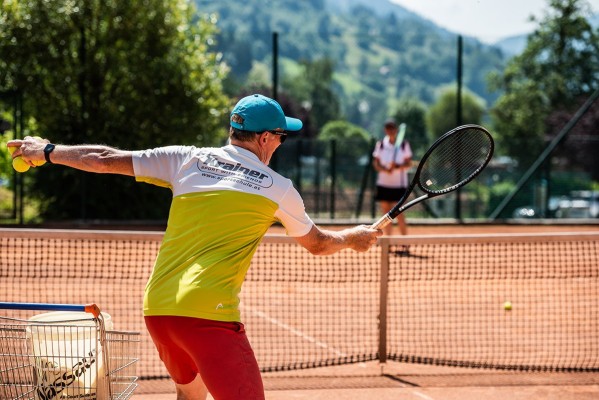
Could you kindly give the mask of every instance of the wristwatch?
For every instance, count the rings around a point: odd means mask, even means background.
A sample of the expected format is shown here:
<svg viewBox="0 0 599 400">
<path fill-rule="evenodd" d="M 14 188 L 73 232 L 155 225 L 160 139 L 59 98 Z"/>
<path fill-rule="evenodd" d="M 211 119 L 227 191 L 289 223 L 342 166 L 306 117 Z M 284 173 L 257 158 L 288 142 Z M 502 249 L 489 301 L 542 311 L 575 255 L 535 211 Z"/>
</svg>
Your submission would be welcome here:
<svg viewBox="0 0 599 400">
<path fill-rule="evenodd" d="M 44 155 L 46 162 L 51 164 L 52 162 L 50 159 L 50 153 L 55 149 L 55 145 L 50 143 L 49 143 L 45 146 L 44 151 Z"/>
</svg>

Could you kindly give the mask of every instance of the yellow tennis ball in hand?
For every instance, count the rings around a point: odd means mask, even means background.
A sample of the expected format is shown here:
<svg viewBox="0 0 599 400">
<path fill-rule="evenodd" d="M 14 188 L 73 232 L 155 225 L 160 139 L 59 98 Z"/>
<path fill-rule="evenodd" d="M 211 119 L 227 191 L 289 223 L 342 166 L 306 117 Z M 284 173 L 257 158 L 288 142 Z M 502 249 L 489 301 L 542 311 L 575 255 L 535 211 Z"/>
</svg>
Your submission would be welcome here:
<svg viewBox="0 0 599 400">
<path fill-rule="evenodd" d="M 32 161 L 32 163 L 36 166 L 40 166 L 45 164 L 47 162 L 44 160 L 38 160 L 40 161 L 35 160 L 37 161 Z M 44 139 L 38 136 L 34 136 L 33 139 L 37 140 L 35 141 L 43 142 Z"/>
<path fill-rule="evenodd" d="M 11 155 L 16 151 L 18 147 L 16 146 L 7 146 L 7 148 L 8 150 Z"/>
<path fill-rule="evenodd" d="M 18 172 L 22 173 L 28 171 L 30 168 L 29 164 L 28 164 L 19 156 L 15 158 L 14 157 L 12 164 L 14 169 Z"/>
</svg>

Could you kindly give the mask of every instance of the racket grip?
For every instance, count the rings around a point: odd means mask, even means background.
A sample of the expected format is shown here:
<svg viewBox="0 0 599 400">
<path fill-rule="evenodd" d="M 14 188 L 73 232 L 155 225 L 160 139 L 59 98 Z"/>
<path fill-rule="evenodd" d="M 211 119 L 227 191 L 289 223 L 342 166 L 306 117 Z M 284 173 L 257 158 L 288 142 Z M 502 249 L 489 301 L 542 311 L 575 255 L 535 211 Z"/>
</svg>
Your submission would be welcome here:
<svg viewBox="0 0 599 400">
<path fill-rule="evenodd" d="M 388 225 L 392 222 L 392 218 L 390 218 L 388 214 L 386 214 L 382 217 L 370 227 L 373 229 L 382 229 Z"/>
</svg>

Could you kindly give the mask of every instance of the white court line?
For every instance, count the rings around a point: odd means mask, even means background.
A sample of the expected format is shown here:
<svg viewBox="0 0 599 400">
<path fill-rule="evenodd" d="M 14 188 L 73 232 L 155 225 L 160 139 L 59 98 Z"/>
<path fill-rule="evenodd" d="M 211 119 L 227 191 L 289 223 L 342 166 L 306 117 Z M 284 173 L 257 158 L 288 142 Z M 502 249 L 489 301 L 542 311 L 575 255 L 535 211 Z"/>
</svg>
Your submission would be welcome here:
<svg viewBox="0 0 599 400">
<path fill-rule="evenodd" d="M 417 396 L 425 400 L 434 400 L 433 398 L 419 392 L 415 391 L 412 393 Z"/>
<path fill-rule="evenodd" d="M 248 311 L 257 316 L 268 321 L 273 324 L 288 331 L 297 336 L 303 339 L 329 351 L 340 357 L 347 357 L 347 354 L 340 351 L 332 347 L 325 343 L 320 341 L 313 337 L 304 333 L 301 331 L 270 316 L 263 312 L 251 309 L 249 310 L 244 307 L 244 311 Z"/>
</svg>

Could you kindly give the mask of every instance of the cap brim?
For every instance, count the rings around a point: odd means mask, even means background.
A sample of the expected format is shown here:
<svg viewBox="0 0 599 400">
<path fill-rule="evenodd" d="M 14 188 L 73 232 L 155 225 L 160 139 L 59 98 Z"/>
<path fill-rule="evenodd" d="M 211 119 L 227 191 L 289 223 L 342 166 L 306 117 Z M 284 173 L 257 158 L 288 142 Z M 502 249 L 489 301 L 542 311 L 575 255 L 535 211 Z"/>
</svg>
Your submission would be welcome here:
<svg viewBox="0 0 599 400">
<path fill-rule="evenodd" d="M 293 132 L 298 131 L 302 129 L 303 125 L 302 121 L 298 119 L 289 117 L 286 116 L 286 131 L 289 132 Z"/>
</svg>

